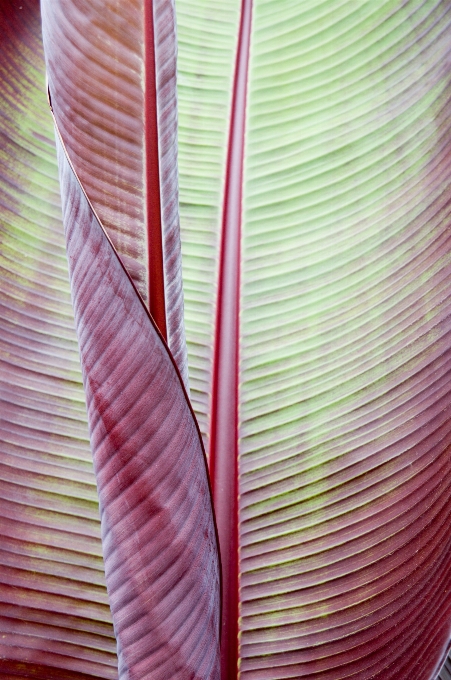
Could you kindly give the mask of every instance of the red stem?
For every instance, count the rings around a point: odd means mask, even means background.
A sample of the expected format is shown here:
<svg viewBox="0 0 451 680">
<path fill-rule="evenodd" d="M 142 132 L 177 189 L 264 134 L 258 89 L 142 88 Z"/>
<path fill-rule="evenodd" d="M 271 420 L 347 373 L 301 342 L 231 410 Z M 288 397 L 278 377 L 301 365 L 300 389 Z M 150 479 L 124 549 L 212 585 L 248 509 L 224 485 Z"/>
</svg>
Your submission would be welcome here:
<svg viewBox="0 0 451 680">
<path fill-rule="evenodd" d="M 247 86 L 252 10 L 252 0 L 242 0 L 241 18 L 238 41 L 231 115 L 223 210 L 221 256 L 219 269 L 218 296 L 213 373 L 212 408 L 210 438 L 210 468 L 222 563 L 222 583 L 221 680 L 232 680 L 237 677 L 238 669 L 239 564 L 238 553 L 238 402 L 240 278 L 243 169 L 245 136 Z"/>
<path fill-rule="evenodd" d="M 145 175 L 146 213 L 148 248 L 148 297 L 149 311 L 166 342 L 167 340 L 166 316 L 165 303 L 163 254 L 160 191 L 157 105 L 153 5 L 153 0 L 144 0 L 144 23 L 145 37 L 144 44 L 145 90 L 144 94 L 145 146 Z"/>
</svg>

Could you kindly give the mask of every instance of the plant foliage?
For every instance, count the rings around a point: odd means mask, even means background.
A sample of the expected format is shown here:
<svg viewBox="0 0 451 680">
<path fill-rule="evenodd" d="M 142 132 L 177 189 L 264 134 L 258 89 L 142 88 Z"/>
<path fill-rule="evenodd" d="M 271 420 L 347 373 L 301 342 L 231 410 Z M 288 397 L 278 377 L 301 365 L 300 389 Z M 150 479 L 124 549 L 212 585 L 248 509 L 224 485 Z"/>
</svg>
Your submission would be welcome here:
<svg viewBox="0 0 451 680">
<path fill-rule="evenodd" d="M 178 81 L 176 98 L 176 36 L 172 1 L 46 0 L 41 8 L 49 88 L 56 124 L 63 217 L 82 372 L 79 368 L 63 245 L 52 122 L 45 99 L 39 4 L 6 0 L 0 10 L 3 40 L 0 55 L 0 235 L 2 400 L 0 595 L 0 673 L 7 677 L 81 678 L 184 678 L 436 680 L 451 638 L 450 423 L 450 200 L 450 8 L 448 0 L 317 1 L 265 0 L 177 0 Z M 95 484 L 100 498 L 104 566 L 101 555 Z M 88 426 L 96 474 L 95 482 L 88 451 Z M 104 567 L 115 635 L 111 624 L 103 576 Z M 184 316 L 180 246 L 183 252 Z"/>
</svg>

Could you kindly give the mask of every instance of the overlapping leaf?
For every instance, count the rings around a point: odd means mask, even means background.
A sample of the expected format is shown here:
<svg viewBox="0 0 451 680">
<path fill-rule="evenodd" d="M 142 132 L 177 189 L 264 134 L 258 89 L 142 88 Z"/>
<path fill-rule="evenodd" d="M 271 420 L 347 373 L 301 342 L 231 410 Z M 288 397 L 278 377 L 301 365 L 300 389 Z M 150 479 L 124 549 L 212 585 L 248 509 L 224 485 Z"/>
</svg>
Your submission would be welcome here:
<svg viewBox="0 0 451 680">
<path fill-rule="evenodd" d="M 449 187 L 450 11 L 448 2 L 298 2 L 253 0 L 243 168 L 241 224 L 240 300 L 236 312 L 240 321 L 237 425 L 240 630 L 239 670 L 241 678 L 331 678 L 431 679 L 436 676 L 450 639 L 451 604 L 446 586 L 451 575 L 450 484 L 449 366 L 451 347 L 448 300 L 450 293 Z M 228 153 L 220 147 L 230 121 L 211 111 L 215 85 L 231 77 L 226 51 L 216 50 L 216 59 L 201 65 L 197 34 L 214 35 L 217 25 L 201 4 L 177 0 L 182 45 L 180 63 L 181 158 L 196 157 L 191 146 L 212 132 L 210 144 L 224 161 Z M 206 281 L 204 257 L 219 263 L 221 256 L 189 245 L 186 296 L 188 340 L 192 348 L 205 341 L 194 329 L 196 318 L 214 318 L 211 300 L 190 284 L 197 276 Z M 182 203 L 182 231 L 194 232 L 193 212 L 206 212 L 204 197 L 193 192 Z M 195 174 L 202 177 L 214 173 L 210 157 L 197 154 Z M 208 346 L 202 369 L 206 395 L 222 387 L 208 376 Z M 197 233 L 199 241 L 207 229 L 214 231 L 221 220 L 211 211 Z M 225 406 L 219 398 L 212 422 L 222 419 Z M 190 105 L 200 93 L 197 125 Z M 230 513 L 219 511 L 219 525 L 230 523 Z M 209 287 L 213 290 L 219 276 L 214 263 Z M 227 167 L 222 165 L 215 182 L 224 184 Z M 230 35 L 238 43 L 238 24 L 230 22 Z M 182 197 L 191 181 L 181 175 Z M 229 102 L 237 101 L 230 87 Z"/>
<path fill-rule="evenodd" d="M 42 3 L 43 27 L 49 84 L 55 116 L 75 169 L 112 241 L 142 297 L 167 341 L 187 385 L 186 351 L 183 321 L 183 303 L 178 215 L 176 70 L 176 45 L 173 2 L 162 0 L 147 2 L 136 0 L 121 4 L 111 0 L 60 0 Z"/>
<path fill-rule="evenodd" d="M 59 162 L 72 290 L 87 401 L 90 430 L 100 501 L 106 577 L 119 653 L 119 677 L 126 678 L 184 679 L 188 677 L 218 679 L 219 631 L 219 569 L 216 538 L 206 466 L 200 434 L 172 358 L 96 217 L 60 146 Z"/>
<path fill-rule="evenodd" d="M 72 292 L 88 408 L 88 416 L 100 501 L 106 577 L 118 646 L 120 678 L 218 678 L 220 598 L 219 560 L 205 456 L 199 431 L 180 375 L 186 370 L 181 319 L 180 272 L 175 145 L 176 140 L 174 20 L 171 3 L 139 3 L 121 9 L 100 1 L 83 8 L 78 2 L 43 3 L 43 23 L 51 100 L 61 141 L 59 163 Z M 128 225 L 126 240 L 122 244 L 115 227 L 126 223 L 118 213 L 129 190 L 135 193 L 137 212 Z M 132 93 L 128 117 L 136 116 L 131 126 L 135 141 L 128 143 L 129 128 L 122 119 L 124 99 Z M 93 69 L 85 84 L 79 80 L 93 62 Z M 162 270 L 164 281 L 159 283 L 154 267 Z M 86 101 L 86 87 L 92 91 L 92 101 Z M 147 275 L 148 289 L 143 283 L 140 271 Z M 163 342 L 166 336 L 174 357 Z M 160 229 L 160 251 L 155 237 Z M 146 241 L 149 248 L 140 261 Z M 81 88 L 72 93 L 73 83 Z M 81 32 L 88 21 L 86 36 Z M 125 177 L 128 189 L 120 184 Z"/>
<path fill-rule="evenodd" d="M 97 495 L 89 443 L 84 398 L 70 295 L 59 194 L 53 127 L 46 99 L 40 26 L 39 3 L 29 0 L 20 3 L 4 1 L 0 8 L 1 41 L 0 52 L 0 380 L 1 410 L 0 443 L 0 674 L 5 677 L 64 678 L 117 678 L 116 648 L 104 580 Z"/>
<path fill-rule="evenodd" d="M 3 188 L 5 224 L 2 230 L 2 256 L 8 289 L 4 296 L 3 349 L 5 419 L 3 423 L 5 488 L 2 550 L 5 573 L 1 672 L 11 675 L 22 674 L 38 677 L 115 677 L 116 669 L 98 538 L 97 504 L 86 438 L 84 411 L 65 275 L 56 190 L 51 121 L 47 113 L 43 87 L 38 7 L 29 3 L 20 17 L 16 8 L 8 7 L 2 24 L 8 37 L 3 64 L 4 104 Z M 76 219 L 68 218 L 72 263 L 80 263 L 72 279 L 85 364 L 93 362 L 87 378 L 93 442 L 99 472 L 108 573 L 120 654 L 120 673 L 127 677 L 151 673 L 155 677 L 217 677 L 219 588 L 216 542 L 204 459 L 199 435 L 175 366 L 83 194 L 63 155 L 63 180 L 66 214 L 75 209 Z M 172 147 L 161 153 L 160 166 L 167 193 L 162 192 L 163 212 L 176 223 L 176 196 L 169 195 L 174 162 Z M 170 116 L 160 103 L 166 137 L 172 137 L 175 117 L 169 101 Z M 119 327 L 105 359 L 105 334 L 111 334 L 110 315 Z M 171 67 L 158 73 L 160 90 L 171 88 Z M 97 238 L 104 255 L 85 257 L 90 240 Z M 164 252 L 177 273 L 177 238 L 173 248 Z M 122 379 L 127 378 L 127 390 L 119 379 L 110 384 L 119 355 Z M 156 7 L 155 22 L 166 26 L 166 6 Z M 87 303 L 83 295 L 90 283 L 95 288 Z M 121 289 L 115 298 L 112 278 Z M 166 230 L 166 246 L 175 234 Z M 160 45 L 165 43 L 164 31 L 159 32 Z M 83 257 L 77 258 L 77 248 L 85 249 Z"/>
</svg>

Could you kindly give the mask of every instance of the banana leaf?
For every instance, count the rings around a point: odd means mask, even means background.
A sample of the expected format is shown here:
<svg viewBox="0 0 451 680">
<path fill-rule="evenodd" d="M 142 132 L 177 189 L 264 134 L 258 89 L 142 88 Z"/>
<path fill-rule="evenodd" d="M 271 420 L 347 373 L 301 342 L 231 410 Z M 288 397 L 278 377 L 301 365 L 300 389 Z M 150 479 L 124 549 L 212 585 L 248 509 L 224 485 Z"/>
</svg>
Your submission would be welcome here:
<svg viewBox="0 0 451 680">
<path fill-rule="evenodd" d="M 260 0 L 225 3 L 197 0 L 177 0 L 179 47 L 179 139 L 182 242 L 191 391 L 209 456 L 224 575 L 222 678 L 359 678 L 435 678 L 447 653 L 450 636 L 450 464 L 449 375 L 451 344 L 449 307 L 450 285 L 450 5 L 445 0 L 369 2 Z"/>
<path fill-rule="evenodd" d="M 192 396 L 209 460 L 223 558 L 222 678 L 437 678 L 450 640 L 449 422 L 449 236 L 449 2 L 426 0 L 348 3 L 337 0 L 316 2 L 177 0 L 179 45 L 180 185 L 186 319 Z M 201 442 L 187 396 L 187 376 L 183 345 L 177 218 L 167 205 L 176 194 L 174 120 L 174 35 L 170 3 L 99 10 L 98 3 L 55 2 L 44 5 L 50 97 L 63 142 L 59 153 L 72 285 L 100 495 L 108 582 L 119 645 L 120 674 L 138 677 L 217 677 L 217 628 L 219 580 L 215 536 Z M 19 48 L 28 79 L 17 99 L 19 77 L 10 70 L 17 58 L 6 52 L 2 93 L 7 122 L 2 174 L 9 220 L 20 223 L 36 167 L 36 142 L 16 130 L 31 103 L 28 88 L 35 79 L 37 46 Z M 4 656 L 5 676 L 95 677 L 99 667 L 84 667 L 77 655 L 48 656 L 49 640 L 24 656 Z M 6 427 L 28 452 L 29 403 L 12 396 L 27 353 L 36 353 L 34 340 L 2 351 L 3 364 L 15 370 L 5 381 Z M 27 309 L 29 294 L 37 318 L 48 320 L 31 273 L 6 270 L 6 318 Z M 36 5 L 30 2 L 5 12 L 4 26 L 13 25 L 13 45 L 25 24 L 17 15 L 26 7 L 36 20 Z M 46 423 L 44 450 L 56 442 L 53 401 L 37 419 Z M 9 251 L 11 239 L 2 225 L 2 259 L 23 262 Z M 41 383 L 38 404 L 47 404 L 52 387 Z M 30 329 L 22 317 L 16 324 L 24 338 Z M 61 297 L 61 282 L 43 295 Z M 58 237 L 52 235 L 44 248 L 52 252 Z M 13 583 L 15 598 L 28 597 Z M 185 550 L 172 538 L 184 535 Z"/>
<path fill-rule="evenodd" d="M 167 67 L 168 49 L 174 49 L 174 28 L 167 36 L 167 4 L 155 12 L 155 42 L 147 20 L 146 46 L 160 51 L 154 65 L 153 131 L 162 137 L 157 148 L 151 138 L 143 158 L 148 166 L 153 162 L 153 183 L 140 197 L 149 203 L 158 195 L 160 248 L 155 247 L 155 227 L 143 206 L 145 237 L 152 244 L 143 264 L 128 258 L 129 274 L 87 197 L 61 142 L 59 146 L 61 184 L 71 279 L 88 408 L 88 420 L 98 482 L 106 574 L 118 649 L 119 677 L 184 678 L 193 673 L 200 678 L 217 678 L 219 594 L 217 542 L 202 444 L 181 374 L 185 370 L 182 324 L 174 321 L 181 312 L 177 202 L 174 198 L 174 79 Z M 17 542 L 5 540 L 5 589 L 10 601 L 3 613 L 8 620 L 2 630 L 2 674 L 9 676 L 53 678 L 117 677 L 117 664 L 101 559 L 95 482 L 87 448 L 86 416 L 71 312 L 57 188 L 52 122 L 45 98 L 38 4 L 8 7 L 3 20 L 5 32 L 11 28 L 11 47 L 5 54 L 5 150 L 2 176 L 7 219 L 4 230 L 5 294 L 8 321 L 5 325 L 5 414 L 6 450 L 1 461 L 8 472 L 5 526 Z M 46 55 L 52 55 L 59 7 L 43 7 L 44 27 L 51 36 Z M 149 289 L 139 292 L 132 278 L 137 270 L 144 272 Z M 18 253 L 31 241 L 30 266 L 24 267 Z M 50 76 L 50 99 L 58 114 L 58 93 Z M 129 238 L 141 255 L 138 229 Z M 170 274 L 170 283 L 162 290 L 157 280 Z M 19 441 L 23 448 L 14 459 L 10 450 Z M 48 69 L 63 69 L 64 57 Z M 165 106 L 173 116 L 170 126 Z M 41 536 L 44 546 L 35 546 Z"/>
</svg>

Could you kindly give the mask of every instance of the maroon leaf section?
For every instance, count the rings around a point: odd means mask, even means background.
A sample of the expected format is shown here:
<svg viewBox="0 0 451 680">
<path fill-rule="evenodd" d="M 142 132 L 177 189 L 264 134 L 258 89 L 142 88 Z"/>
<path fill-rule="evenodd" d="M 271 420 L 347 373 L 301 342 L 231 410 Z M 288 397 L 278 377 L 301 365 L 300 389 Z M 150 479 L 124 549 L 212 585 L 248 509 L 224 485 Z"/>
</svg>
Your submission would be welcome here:
<svg viewBox="0 0 451 680">
<path fill-rule="evenodd" d="M 106 577 L 118 646 L 120 678 L 162 679 L 219 678 L 219 626 L 220 604 L 218 551 L 205 460 L 199 431 L 175 364 L 87 200 L 61 147 L 59 151 L 60 173 L 72 291 L 87 400 L 90 430 L 100 501 Z"/>
<path fill-rule="evenodd" d="M 35 678 L 41 680 L 114 680 L 117 676 L 116 646 L 105 584 L 97 495 L 89 443 L 85 404 L 71 302 L 59 192 L 53 125 L 46 100 L 39 3 L 33 0 L 0 2 L 0 470 L 0 674 L 2 678 Z"/>
<path fill-rule="evenodd" d="M 119 4 L 114 0 L 44 0 L 42 4 L 43 28 L 50 94 L 57 123 L 75 169 L 91 202 L 138 290 L 168 344 L 187 386 L 186 351 L 184 333 L 178 206 L 176 73 L 176 47 L 174 6 L 171 0 L 133 0 Z"/>
</svg>

